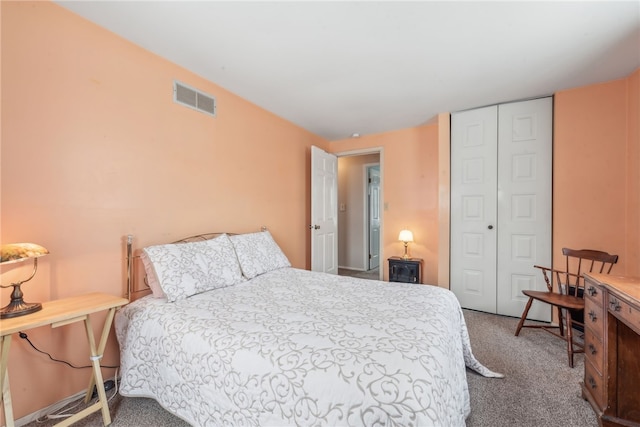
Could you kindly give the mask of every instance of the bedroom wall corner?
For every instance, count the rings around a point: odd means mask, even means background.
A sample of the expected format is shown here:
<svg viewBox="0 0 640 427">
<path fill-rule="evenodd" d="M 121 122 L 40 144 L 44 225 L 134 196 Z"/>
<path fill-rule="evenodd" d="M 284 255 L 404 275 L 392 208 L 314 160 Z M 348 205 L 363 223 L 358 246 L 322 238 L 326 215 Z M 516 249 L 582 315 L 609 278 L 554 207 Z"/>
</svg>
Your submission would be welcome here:
<svg viewBox="0 0 640 427">
<path fill-rule="evenodd" d="M 448 289 L 450 289 L 450 195 L 451 188 L 450 186 L 451 178 L 450 164 L 451 144 L 451 128 L 450 123 L 451 117 L 451 113 L 440 113 L 438 117 L 438 192 L 439 221 L 438 228 L 438 286 Z"/>
</svg>

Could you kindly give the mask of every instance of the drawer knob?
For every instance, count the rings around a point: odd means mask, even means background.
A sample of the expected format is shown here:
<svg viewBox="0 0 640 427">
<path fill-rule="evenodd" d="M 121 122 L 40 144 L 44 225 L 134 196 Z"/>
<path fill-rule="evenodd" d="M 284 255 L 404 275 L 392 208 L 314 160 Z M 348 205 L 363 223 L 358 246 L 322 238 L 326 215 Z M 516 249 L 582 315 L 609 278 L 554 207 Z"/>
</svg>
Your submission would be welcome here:
<svg viewBox="0 0 640 427">
<path fill-rule="evenodd" d="M 597 295 L 597 289 L 593 286 L 589 286 L 588 290 L 587 291 L 589 295 L 593 297 L 595 295 Z"/>
<path fill-rule="evenodd" d="M 612 299 L 609 303 L 612 309 L 617 312 L 621 310 L 621 307 L 618 301 L 614 299 Z"/>
<path fill-rule="evenodd" d="M 591 354 L 591 355 L 595 355 L 597 352 L 597 351 L 596 347 L 592 344 L 590 343 L 588 347 Z"/>
<path fill-rule="evenodd" d="M 591 388 L 594 389 L 598 386 L 597 385 L 596 382 L 592 376 L 589 376 L 588 382 Z"/>
<path fill-rule="evenodd" d="M 594 311 L 590 311 L 588 315 L 592 322 L 596 322 L 597 320 L 597 316 L 595 312 Z"/>
</svg>

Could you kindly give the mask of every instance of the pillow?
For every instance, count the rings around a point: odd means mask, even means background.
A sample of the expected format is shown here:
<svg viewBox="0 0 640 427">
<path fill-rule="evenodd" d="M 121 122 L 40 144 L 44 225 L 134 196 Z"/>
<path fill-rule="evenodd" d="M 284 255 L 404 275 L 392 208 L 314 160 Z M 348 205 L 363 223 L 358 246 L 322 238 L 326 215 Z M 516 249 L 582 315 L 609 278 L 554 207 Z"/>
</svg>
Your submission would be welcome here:
<svg viewBox="0 0 640 427">
<path fill-rule="evenodd" d="M 151 290 L 154 297 L 157 298 L 162 298 L 167 297 L 161 287 L 154 269 L 152 263 L 144 249 L 140 254 L 140 258 L 143 264 L 146 276 L 146 280 L 147 284 Z"/>
<path fill-rule="evenodd" d="M 149 259 L 158 281 L 160 287 L 169 302 L 174 302 L 202 292 L 234 285 L 244 281 L 233 246 L 227 235 L 222 235 L 216 238 L 204 241 L 153 246 L 143 249 Z"/>
<path fill-rule="evenodd" d="M 268 230 L 254 233 L 235 235 L 229 237 L 234 247 L 243 275 L 248 279 L 273 270 L 292 266 L 288 259 L 274 240 Z"/>
</svg>

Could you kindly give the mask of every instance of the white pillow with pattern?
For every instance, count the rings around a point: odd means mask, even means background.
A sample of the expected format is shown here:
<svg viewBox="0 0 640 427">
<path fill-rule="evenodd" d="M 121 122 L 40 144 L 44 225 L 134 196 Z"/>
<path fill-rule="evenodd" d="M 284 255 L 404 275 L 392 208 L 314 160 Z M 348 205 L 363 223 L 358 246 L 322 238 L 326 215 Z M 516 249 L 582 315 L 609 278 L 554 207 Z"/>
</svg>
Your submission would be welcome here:
<svg viewBox="0 0 640 427">
<path fill-rule="evenodd" d="M 228 235 L 224 234 L 216 238 L 204 241 L 152 246 L 143 249 L 152 265 L 161 288 L 170 303 L 202 292 L 234 285 L 245 281 L 232 244 Z"/>
<path fill-rule="evenodd" d="M 288 259 L 274 240 L 269 231 L 263 231 L 254 233 L 234 235 L 229 237 L 235 249 L 236 253 L 243 275 L 248 279 L 252 278 L 270 271 L 291 266 Z"/>
</svg>

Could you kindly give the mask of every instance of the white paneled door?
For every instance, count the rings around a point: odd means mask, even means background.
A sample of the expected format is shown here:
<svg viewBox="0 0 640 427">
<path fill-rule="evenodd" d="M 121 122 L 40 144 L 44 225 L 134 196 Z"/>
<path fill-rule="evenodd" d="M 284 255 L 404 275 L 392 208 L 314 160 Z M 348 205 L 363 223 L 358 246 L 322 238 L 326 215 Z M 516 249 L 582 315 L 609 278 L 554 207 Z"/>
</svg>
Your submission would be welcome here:
<svg viewBox="0 0 640 427">
<path fill-rule="evenodd" d="M 311 222 L 309 226 L 311 233 L 311 266 L 313 271 L 325 272 L 334 274 L 338 273 L 337 245 L 338 241 L 337 234 L 337 157 L 324 151 L 317 147 L 311 146 Z"/>
<path fill-rule="evenodd" d="M 379 166 L 367 166 L 367 189 L 368 219 L 369 246 L 368 255 L 368 269 L 378 268 L 380 263 L 380 227 L 381 223 L 380 212 L 380 170 Z"/>
<path fill-rule="evenodd" d="M 520 316 L 526 302 L 522 289 L 546 289 L 542 275 L 533 265 L 551 265 L 552 183 L 552 97 L 511 103 L 452 114 L 451 191 L 451 288 L 463 307 L 512 316 Z M 550 321 L 550 310 L 547 305 L 535 303 L 529 314 L 530 319 Z"/>
<path fill-rule="evenodd" d="M 451 268 L 450 275 L 451 289 L 457 296 L 462 307 L 475 309 L 492 313 L 496 313 L 496 269 L 495 265 L 497 246 L 497 106 L 493 106 L 454 114 L 451 118 L 451 214 Z"/>
</svg>

